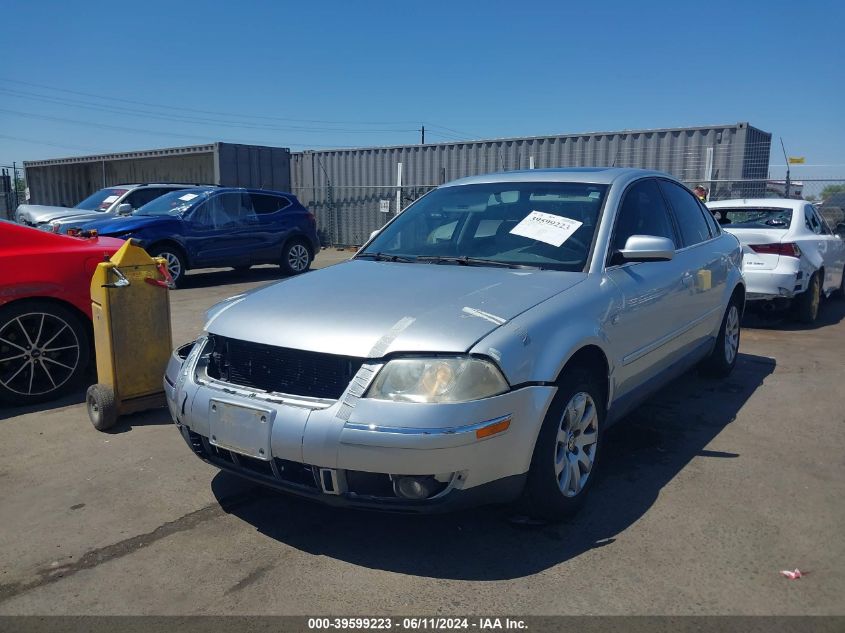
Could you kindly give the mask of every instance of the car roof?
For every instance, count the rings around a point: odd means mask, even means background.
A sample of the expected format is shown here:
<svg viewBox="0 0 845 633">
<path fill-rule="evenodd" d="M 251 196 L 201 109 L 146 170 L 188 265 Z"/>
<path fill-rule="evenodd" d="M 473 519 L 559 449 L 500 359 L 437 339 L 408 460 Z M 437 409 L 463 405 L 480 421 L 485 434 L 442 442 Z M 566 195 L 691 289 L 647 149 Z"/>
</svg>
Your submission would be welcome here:
<svg viewBox="0 0 845 633">
<path fill-rule="evenodd" d="M 163 182 L 161 183 L 127 183 L 111 185 L 103 188 L 105 189 L 120 188 L 126 188 L 131 189 L 145 187 L 163 187 L 186 188 L 201 186 L 215 187 L 217 186 L 212 184 L 192 183 L 181 183 Z"/>
<path fill-rule="evenodd" d="M 746 199 L 732 199 L 715 201 L 706 203 L 709 208 L 757 207 L 770 208 L 785 208 L 800 209 L 806 204 L 811 204 L 804 200 L 781 198 L 748 198 Z"/>
<path fill-rule="evenodd" d="M 467 177 L 447 183 L 443 187 L 485 183 L 528 182 L 572 182 L 596 184 L 610 184 L 622 180 L 630 180 L 646 176 L 657 176 L 677 180 L 665 172 L 632 168 L 614 167 L 570 167 L 568 168 L 558 168 L 519 170 L 493 173 Z"/>
</svg>

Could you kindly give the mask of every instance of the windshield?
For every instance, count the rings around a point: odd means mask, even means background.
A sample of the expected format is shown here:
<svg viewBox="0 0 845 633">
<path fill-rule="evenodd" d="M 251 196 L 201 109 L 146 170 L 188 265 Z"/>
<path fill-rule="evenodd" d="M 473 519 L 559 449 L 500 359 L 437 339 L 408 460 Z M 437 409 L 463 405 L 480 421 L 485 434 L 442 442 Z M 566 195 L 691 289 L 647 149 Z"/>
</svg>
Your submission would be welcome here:
<svg viewBox="0 0 845 633">
<path fill-rule="evenodd" d="M 725 208 L 718 208 L 712 209 L 715 218 L 721 225 L 733 228 L 752 228 L 787 229 L 791 226 L 792 208 L 766 208 L 742 207 L 733 209 Z"/>
<path fill-rule="evenodd" d="M 107 188 L 96 192 L 78 203 L 74 208 L 95 211 L 106 211 L 122 196 L 128 191 L 128 189 L 112 188 Z"/>
<path fill-rule="evenodd" d="M 168 193 L 153 200 L 133 212 L 133 215 L 151 216 L 162 215 L 173 215 L 182 213 L 206 198 L 211 190 L 203 189 L 188 189 L 186 190 L 179 190 Z"/>
<path fill-rule="evenodd" d="M 607 186 L 581 183 L 536 182 L 532 183 L 497 183 L 444 187 L 433 191 L 408 208 L 378 235 L 358 257 L 376 257 L 401 261 L 530 266 L 580 272 L 586 264 Z"/>
</svg>

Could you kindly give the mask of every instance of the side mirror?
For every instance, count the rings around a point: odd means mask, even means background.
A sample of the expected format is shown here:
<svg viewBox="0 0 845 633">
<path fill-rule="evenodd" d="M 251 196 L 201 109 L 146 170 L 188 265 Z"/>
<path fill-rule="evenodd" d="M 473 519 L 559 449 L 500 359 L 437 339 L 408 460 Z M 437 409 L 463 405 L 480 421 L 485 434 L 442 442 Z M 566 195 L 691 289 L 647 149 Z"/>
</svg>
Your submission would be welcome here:
<svg viewBox="0 0 845 633">
<path fill-rule="evenodd" d="M 840 222 L 842 223 L 837 224 L 835 231 L 836 235 L 845 238 L 845 223 Z"/>
<path fill-rule="evenodd" d="M 125 203 L 120 203 L 117 208 L 117 215 L 131 215 L 134 210 L 131 204 Z"/>
<path fill-rule="evenodd" d="M 662 261 L 668 261 L 673 259 L 675 250 L 674 242 L 670 239 L 663 237 L 644 235 L 632 235 L 627 239 L 624 250 L 617 251 L 620 258 L 625 262 Z"/>
</svg>

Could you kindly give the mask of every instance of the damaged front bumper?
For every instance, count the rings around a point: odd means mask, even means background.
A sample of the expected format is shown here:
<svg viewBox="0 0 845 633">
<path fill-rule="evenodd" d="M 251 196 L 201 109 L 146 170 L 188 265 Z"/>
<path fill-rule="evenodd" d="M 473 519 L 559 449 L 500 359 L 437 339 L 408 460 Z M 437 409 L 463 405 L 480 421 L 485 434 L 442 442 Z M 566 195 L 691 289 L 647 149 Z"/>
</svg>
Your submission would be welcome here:
<svg viewBox="0 0 845 633">
<path fill-rule="evenodd" d="M 557 388 L 550 386 L 528 386 L 482 400 L 453 404 L 429 404 L 386 401 L 361 397 L 382 364 L 376 361 L 364 365 L 339 400 L 329 400 L 261 392 L 210 378 L 204 369 L 206 360 L 202 353 L 204 338 L 176 350 L 172 356 L 163 382 L 170 412 L 188 446 L 199 457 L 221 469 L 277 489 L 330 504 L 405 512 L 441 511 L 471 505 L 512 501 L 521 494 L 539 428 Z"/>
</svg>

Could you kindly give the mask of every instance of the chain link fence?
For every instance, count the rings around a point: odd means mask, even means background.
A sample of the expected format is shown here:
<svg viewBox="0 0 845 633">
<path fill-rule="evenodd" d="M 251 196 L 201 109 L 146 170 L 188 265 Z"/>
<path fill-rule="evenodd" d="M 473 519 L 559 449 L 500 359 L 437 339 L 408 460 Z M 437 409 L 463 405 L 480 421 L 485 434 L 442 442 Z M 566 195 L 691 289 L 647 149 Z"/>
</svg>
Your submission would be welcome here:
<svg viewBox="0 0 845 633">
<path fill-rule="evenodd" d="M 25 185 L 23 177 L 23 170 L 15 166 L 0 166 L 0 219 L 13 219 L 14 213 L 18 205 L 25 202 Z"/>
</svg>

